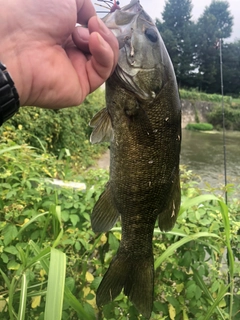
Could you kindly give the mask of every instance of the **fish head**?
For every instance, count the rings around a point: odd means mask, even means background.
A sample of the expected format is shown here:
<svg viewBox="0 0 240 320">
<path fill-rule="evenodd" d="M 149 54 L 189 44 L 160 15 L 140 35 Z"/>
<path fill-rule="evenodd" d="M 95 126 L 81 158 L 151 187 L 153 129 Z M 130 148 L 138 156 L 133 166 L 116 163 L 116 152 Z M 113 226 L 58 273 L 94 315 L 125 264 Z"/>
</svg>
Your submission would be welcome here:
<svg viewBox="0 0 240 320">
<path fill-rule="evenodd" d="M 114 74 L 120 81 L 122 86 L 133 93 L 139 98 L 145 100 L 154 99 L 171 76 L 175 77 L 170 59 L 161 37 L 155 24 L 148 14 L 143 9 L 138 0 L 132 0 L 130 4 L 109 14 L 102 19 L 107 27 L 112 30 L 119 42 L 119 59 Z"/>
</svg>

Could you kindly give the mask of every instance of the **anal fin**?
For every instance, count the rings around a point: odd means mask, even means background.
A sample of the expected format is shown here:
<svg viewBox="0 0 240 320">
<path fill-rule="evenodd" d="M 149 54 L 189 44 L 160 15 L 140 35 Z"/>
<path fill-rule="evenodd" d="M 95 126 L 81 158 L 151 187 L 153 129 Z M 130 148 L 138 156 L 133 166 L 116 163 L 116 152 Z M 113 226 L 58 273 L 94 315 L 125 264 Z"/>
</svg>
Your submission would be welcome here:
<svg viewBox="0 0 240 320">
<path fill-rule="evenodd" d="M 112 197 L 110 189 L 110 184 L 108 183 L 105 190 L 101 195 L 94 207 L 93 210 L 91 217 L 91 223 L 93 231 L 97 233 L 106 232 L 111 229 L 114 225 L 119 216 L 119 213 L 115 207 Z"/>
<path fill-rule="evenodd" d="M 158 223 L 160 230 L 165 231 L 172 229 L 176 221 L 180 206 L 181 202 L 181 198 L 180 179 L 179 172 L 177 172 L 174 179 L 172 183 L 172 187 L 169 194 L 169 200 L 166 207 L 163 211 L 159 213 L 158 218 Z"/>
</svg>

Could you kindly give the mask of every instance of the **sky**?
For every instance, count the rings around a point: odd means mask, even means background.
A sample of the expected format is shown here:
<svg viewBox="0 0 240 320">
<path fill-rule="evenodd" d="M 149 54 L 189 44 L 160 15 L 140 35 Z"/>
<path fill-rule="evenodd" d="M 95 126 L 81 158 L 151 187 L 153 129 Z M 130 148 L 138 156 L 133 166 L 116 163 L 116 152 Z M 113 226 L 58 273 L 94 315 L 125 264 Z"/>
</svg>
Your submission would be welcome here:
<svg viewBox="0 0 240 320">
<path fill-rule="evenodd" d="M 165 2 L 165 0 L 140 0 L 140 2 L 144 9 L 153 19 L 158 18 L 162 19 L 162 14 Z M 234 18 L 234 22 L 232 35 L 231 36 L 230 41 L 234 41 L 236 39 L 240 39 L 240 0 L 228 0 L 228 2 L 230 6 L 230 11 Z M 192 16 L 195 21 L 199 18 L 203 12 L 205 7 L 210 5 L 211 1 L 212 0 L 192 0 L 193 9 L 192 12 Z M 120 5 L 121 7 L 126 5 L 130 3 L 130 0 L 118 0 L 120 1 Z M 93 4 L 99 2 L 96 0 L 92 0 Z M 94 6 L 99 10 L 104 10 L 104 9 Z"/>
</svg>

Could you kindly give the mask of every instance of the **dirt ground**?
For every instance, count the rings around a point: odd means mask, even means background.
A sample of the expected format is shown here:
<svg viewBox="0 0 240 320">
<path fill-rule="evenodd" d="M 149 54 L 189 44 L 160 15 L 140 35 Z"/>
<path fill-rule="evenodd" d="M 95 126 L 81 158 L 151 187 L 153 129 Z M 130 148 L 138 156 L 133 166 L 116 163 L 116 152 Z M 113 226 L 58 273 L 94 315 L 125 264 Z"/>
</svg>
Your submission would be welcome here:
<svg viewBox="0 0 240 320">
<path fill-rule="evenodd" d="M 110 151 L 108 150 L 107 152 L 103 154 L 101 158 L 97 161 L 97 167 L 103 169 L 109 169 L 110 155 Z"/>
</svg>

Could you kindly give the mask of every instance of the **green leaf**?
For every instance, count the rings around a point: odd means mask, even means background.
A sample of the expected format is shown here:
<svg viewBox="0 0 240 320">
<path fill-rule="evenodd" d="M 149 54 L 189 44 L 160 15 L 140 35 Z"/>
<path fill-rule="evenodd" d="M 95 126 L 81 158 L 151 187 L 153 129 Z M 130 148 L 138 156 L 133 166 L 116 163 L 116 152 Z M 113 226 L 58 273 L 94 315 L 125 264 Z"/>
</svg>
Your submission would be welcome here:
<svg viewBox="0 0 240 320">
<path fill-rule="evenodd" d="M 71 216 L 70 214 L 70 219 L 73 226 L 77 226 L 76 225 L 80 220 L 78 215 L 72 214 Z"/>
<path fill-rule="evenodd" d="M 21 265 L 14 260 L 10 260 L 7 265 L 7 268 L 10 270 L 18 270 L 20 266 Z"/>
<path fill-rule="evenodd" d="M 5 264 L 8 263 L 9 259 L 7 254 L 4 253 L 3 252 L 0 256 L 3 261 Z"/>
<path fill-rule="evenodd" d="M 187 287 L 186 288 L 186 298 L 188 299 L 192 299 L 195 295 L 196 285 L 195 283 L 191 283 L 191 285 Z"/>
<path fill-rule="evenodd" d="M 13 239 L 15 239 L 18 233 L 16 226 L 12 224 L 9 224 L 3 229 L 2 234 L 4 238 L 4 243 L 6 247 Z"/>
<path fill-rule="evenodd" d="M 12 246 L 7 246 L 9 247 L 4 248 L 4 251 L 8 253 L 10 253 L 14 255 L 17 255 L 18 253 L 18 249 L 17 251 L 16 247 Z"/>
<path fill-rule="evenodd" d="M 44 320 L 61 320 L 62 315 L 62 311 L 64 291 L 65 280 L 66 264 L 66 255 L 62 252 L 58 250 L 51 248 L 50 261 L 48 280 L 48 284 L 46 298 L 46 304 L 45 309 Z"/>
<path fill-rule="evenodd" d="M 114 233 L 113 235 L 110 231 L 108 237 L 109 244 L 111 249 L 116 251 L 119 247 L 119 242 L 114 235 Z"/>
</svg>

